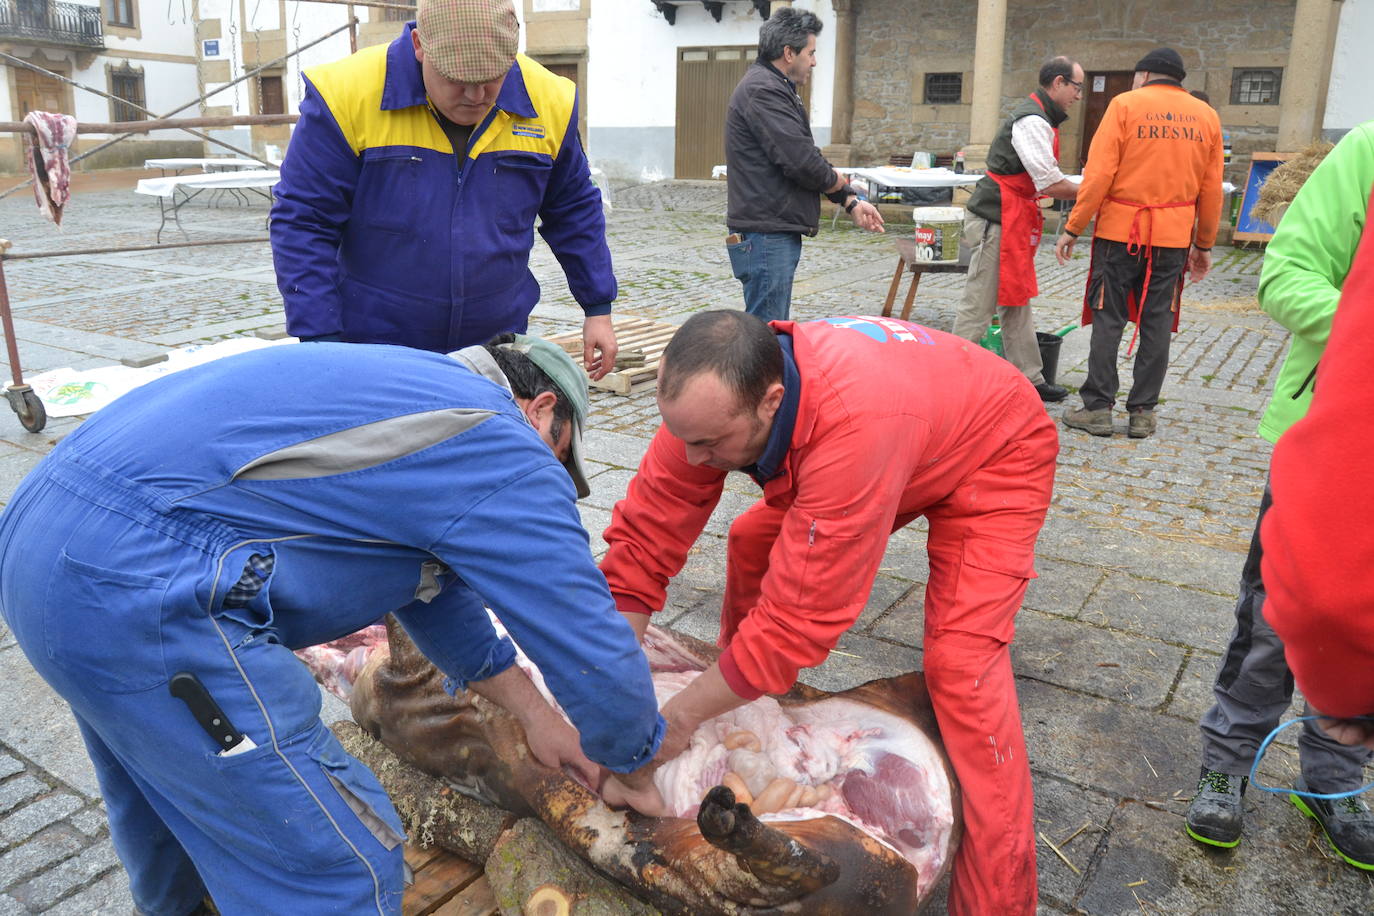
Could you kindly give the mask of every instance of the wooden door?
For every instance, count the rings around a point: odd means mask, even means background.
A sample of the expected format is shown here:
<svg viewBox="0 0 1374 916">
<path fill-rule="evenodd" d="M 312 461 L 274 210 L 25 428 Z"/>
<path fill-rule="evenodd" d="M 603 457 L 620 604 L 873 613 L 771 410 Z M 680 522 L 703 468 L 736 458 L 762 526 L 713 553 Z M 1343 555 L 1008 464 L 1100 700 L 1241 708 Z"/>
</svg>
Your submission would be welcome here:
<svg viewBox="0 0 1374 916">
<path fill-rule="evenodd" d="M 579 80 L 579 61 L 569 59 L 565 56 L 553 60 L 534 58 L 553 74 L 570 80 L 576 86 L 578 99 L 578 131 L 585 143 L 587 136 L 587 119 L 589 108 L 589 104 L 584 84 Z"/>
<path fill-rule="evenodd" d="M 578 86 L 580 95 L 581 88 L 578 82 L 578 65 L 575 63 L 546 63 L 541 61 L 546 68 L 554 74 L 568 79 Z"/>
<path fill-rule="evenodd" d="M 18 104 L 17 116 L 21 120 L 29 111 L 45 111 L 63 114 L 66 95 L 64 85 L 58 81 L 26 69 L 14 68 L 10 71 L 14 79 Z"/>
<path fill-rule="evenodd" d="M 1090 72 L 1085 75 L 1083 110 L 1083 133 L 1080 152 L 1080 164 L 1086 164 L 1092 139 L 1111 99 L 1123 92 L 1130 90 L 1134 74 L 1132 71 L 1109 71 L 1105 72 Z"/>
<path fill-rule="evenodd" d="M 725 115 L 730 95 L 756 56 L 754 47 L 720 47 L 716 48 L 683 48 L 678 50 L 676 97 L 675 178 L 711 178 L 713 166 L 725 164 Z"/>
</svg>

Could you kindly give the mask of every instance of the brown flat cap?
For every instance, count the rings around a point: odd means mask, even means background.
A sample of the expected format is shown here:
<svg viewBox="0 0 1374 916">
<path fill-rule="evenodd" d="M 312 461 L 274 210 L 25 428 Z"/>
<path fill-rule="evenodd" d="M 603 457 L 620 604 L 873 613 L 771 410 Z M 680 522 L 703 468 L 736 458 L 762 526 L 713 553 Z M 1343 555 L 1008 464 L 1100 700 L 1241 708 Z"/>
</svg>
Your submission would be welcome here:
<svg viewBox="0 0 1374 916">
<path fill-rule="evenodd" d="M 418 12 L 417 28 L 423 53 L 439 73 L 449 80 L 466 83 L 485 83 L 503 76 L 510 68 L 518 51 L 519 26 L 512 0 L 421 0 Z"/>
</svg>

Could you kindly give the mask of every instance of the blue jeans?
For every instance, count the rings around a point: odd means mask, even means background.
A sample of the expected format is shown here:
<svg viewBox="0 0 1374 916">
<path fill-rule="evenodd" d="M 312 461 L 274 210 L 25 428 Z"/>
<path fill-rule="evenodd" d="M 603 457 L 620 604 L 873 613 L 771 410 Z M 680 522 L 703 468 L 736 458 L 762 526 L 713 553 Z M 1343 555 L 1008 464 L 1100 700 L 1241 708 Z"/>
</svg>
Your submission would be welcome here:
<svg viewBox="0 0 1374 916">
<path fill-rule="evenodd" d="M 777 233 L 741 232 L 742 241 L 727 246 L 734 276 L 742 282 L 746 311 L 765 321 L 788 319 L 793 279 L 801 252 L 801 234 L 782 232 Z"/>
</svg>

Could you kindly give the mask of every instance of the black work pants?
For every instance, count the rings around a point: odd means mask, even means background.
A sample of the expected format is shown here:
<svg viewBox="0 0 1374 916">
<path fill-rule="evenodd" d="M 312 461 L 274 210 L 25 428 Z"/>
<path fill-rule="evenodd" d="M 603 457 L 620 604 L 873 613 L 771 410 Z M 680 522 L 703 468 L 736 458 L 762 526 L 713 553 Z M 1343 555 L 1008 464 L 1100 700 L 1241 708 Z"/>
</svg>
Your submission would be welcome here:
<svg viewBox="0 0 1374 916">
<path fill-rule="evenodd" d="M 1085 409 L 1110 408 L 1116 401 L 1119 383 L 1117 358 L 1120 340 L 1128 318 L 1128 294 L 1141 289 L 1148 268 L 1144 248 L 1131 255 L 1125 242 L 1094 238 L 1087 299 L 1092 309 L 1092 330 L 1087 379 L 1080 389 Z M 1174 314 L 1172 310 L 1179 280 L 1186 265 L 1188 248 L 1154 247 L 1149 282 L 1141 308 L 1139 340 L 1133 371 L 1134 381 L 1126 403 L 1128 410 L 1141 409 L 1151 410 L 1156 406 L 1167 370 Z"/>
</svg>

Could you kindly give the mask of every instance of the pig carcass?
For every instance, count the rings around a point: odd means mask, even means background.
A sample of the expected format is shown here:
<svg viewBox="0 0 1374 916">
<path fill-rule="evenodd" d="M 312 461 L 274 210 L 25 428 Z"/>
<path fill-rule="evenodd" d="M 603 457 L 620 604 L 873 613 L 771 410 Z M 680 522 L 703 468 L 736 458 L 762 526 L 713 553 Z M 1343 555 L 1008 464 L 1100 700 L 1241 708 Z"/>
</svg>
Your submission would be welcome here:
<svg viewBox="0 0 1374 916">
<path fill-rule="evenodd" d="M 415 647 L 396 620 L 387 618 L 387 643 L 368 648 L 368 640 L 312 650 L 306 658 L 322 681 L 347 691 L 355 721 L 403 761 L 469 794 L 520 816 L 537 816 L 571 851 L 667 914 L 848 914 L 858 906 L 873 914 L 917 913 L 933 886 L 949 868 L 961 831 L 957 784 L 940 744 L 932 708 L 920 673 L 878 680 L 835 695 L 800 686 L 782 698 L 765 697 L 702 725 L 684 754 L 657 770 L 654 780 L 676 817 L 653 818 L 608 808 L 594 791 L 570 776 L 533 760 L 518 722 L 499 707 L 469 693 L 451 697 L 442 688 L 444 677 Z M 713 661 L 720 650 L 680 634 L 650 626 L 644 643 L 661 705 Z M 543 691 L 543 680 L 522 656 L 521 662 Z"/>
</svg>

